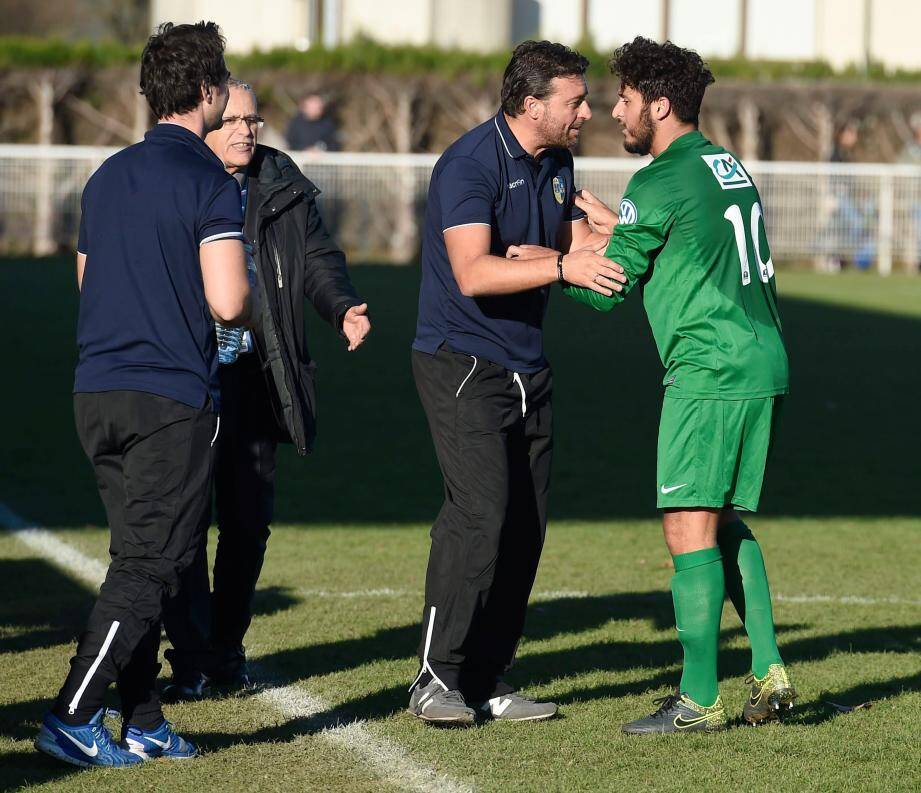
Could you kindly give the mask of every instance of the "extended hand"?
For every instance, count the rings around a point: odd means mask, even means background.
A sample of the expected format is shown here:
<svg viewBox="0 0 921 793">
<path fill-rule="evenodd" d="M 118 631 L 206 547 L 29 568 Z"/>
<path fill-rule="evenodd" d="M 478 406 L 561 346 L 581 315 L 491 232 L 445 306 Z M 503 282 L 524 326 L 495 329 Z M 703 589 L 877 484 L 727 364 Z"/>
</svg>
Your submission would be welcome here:
<svg viewBox="0 0 921 793">
<path fill-rule="evenodd" d="M 368 309 L 367 302 L 360 305 L 351 307 L 346 313 L 343 319 L 342 326 L 342 331 L 348 341 L 348 351 L 354 351 L 363 343 L 371 328 L 370 320 L 367 315 Z"/>
<path fill-rule="evenodd" d="M 620 292 L 627 280 L 622 266 L 587 249 L 582 249 L 566 255 L 563 260 L 563 279 L 570 284 L 587 288 L 606 296 L 610 296 L 615 291 Z"/>
<path fill-rule="evenodd" d="M 588 190 L 583 188 L 575 197 L 575 203 L 577 207 L 586 213 L 589 225 L 593 232 L 610 236 L 618 222 L 618 218 L 616 213 Z"/>
<path fill-rule="evenodd" d="M 553 249 L 537 245 L 524 244 L 522 245 L 513 245 L 509 247 L 506 253 L 506 258 L 515 258 L 523 260 L 527 260 L 551 256 L 557 256 L 559 252 Z"/>
</svg>

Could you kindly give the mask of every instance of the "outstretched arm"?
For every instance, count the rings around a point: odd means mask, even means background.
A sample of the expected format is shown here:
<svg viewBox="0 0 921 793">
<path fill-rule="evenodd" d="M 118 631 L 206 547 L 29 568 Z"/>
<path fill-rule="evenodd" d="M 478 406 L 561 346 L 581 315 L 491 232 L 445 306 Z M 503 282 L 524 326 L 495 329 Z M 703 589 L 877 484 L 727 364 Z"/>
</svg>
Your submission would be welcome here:
<svg viewBox="0 0 921 793">
<path fill-rule="evenodd" d="M 444 231 L 447 251 L 455 279 L 462 294 L 472 297 L 515 293 L 548 285 L 558 280 L 557 260 L 559 252 L 539 246 L 511 246 L 504 258 L 490 254 L 490 226 L 472 224 Z M 603 295 L 609 295 L 621 285 L 616 282 L 624 280 L 617 267 L 590 249 L 563 255 L 564 280 Z"/>
<path fill-rule="evenodd" d="M 670 208 L 662 206 L 645 209 L 648 201 L 632 200 L 631 205 L 643 207 L 643 213 L 618 223 L 611 210 L 599 200 L 583 190 L 582 207 L 589 214 L 589 222 L 599 228 L 607 228 L 607 224 L 614 223 L 610 240 L 604 255 L 607 259 L 622 266 L 626 281 L 622 289 L 606 297 L 571 285 L 563 290 L 568 296 L 599 311 L 607 312 L 624 299 L 629 292 L 648 271 L 664 245 L 672 222 Z"/>
</svg>

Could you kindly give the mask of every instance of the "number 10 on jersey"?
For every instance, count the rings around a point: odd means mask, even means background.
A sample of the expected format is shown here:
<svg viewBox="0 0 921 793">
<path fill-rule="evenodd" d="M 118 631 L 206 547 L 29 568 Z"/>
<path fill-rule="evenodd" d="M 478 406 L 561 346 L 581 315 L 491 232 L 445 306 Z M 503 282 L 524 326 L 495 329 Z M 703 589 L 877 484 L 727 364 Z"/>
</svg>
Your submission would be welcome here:
<svg viewBox="0 0 921 793">
<path fill-rule="evenodd" d="M 741 208 L 736 203 L 726 209 L 724 216 L 733 226 L 741 267 L 741 277 L 743 286 L 748 285 L 751 279 L 745 224 Z M 749 228 L 760 277 L 762 282 L 767 283 L 774 274 L 774 266 L 770 255 L 765 263 L 762 259 L 759 238 L 759 221 L 763 222 L 763 214 L 761 204 L 755 201 L 751 209 Z"/>
</svg>

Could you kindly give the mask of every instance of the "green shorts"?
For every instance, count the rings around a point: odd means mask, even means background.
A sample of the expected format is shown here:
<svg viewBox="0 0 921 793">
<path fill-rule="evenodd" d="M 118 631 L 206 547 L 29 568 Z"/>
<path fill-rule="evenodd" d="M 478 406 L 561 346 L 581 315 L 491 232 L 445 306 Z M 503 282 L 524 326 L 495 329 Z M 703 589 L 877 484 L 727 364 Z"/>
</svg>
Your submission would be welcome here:
<svg viewBox="0 0 921 793">
<path fill-rule="evenodd" d="M 664 398 L 659 429 L 657 457 L 657 507 L 662 508 L 700 507 L 711 508 L 736 507 L 750 511 L 757 511 L 766 464 L 776 430 L 784 396 L 737 400 Z"/>
</svg>

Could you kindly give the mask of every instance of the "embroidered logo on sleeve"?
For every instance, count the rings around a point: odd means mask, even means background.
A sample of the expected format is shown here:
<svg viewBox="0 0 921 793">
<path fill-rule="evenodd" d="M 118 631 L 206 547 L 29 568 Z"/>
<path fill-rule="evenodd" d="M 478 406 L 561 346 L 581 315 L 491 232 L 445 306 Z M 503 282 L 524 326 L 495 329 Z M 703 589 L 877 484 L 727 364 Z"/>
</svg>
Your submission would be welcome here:
<svg viewBox="0 0 921 793">
<path fill-rule="evenodd" d="M 723 190 L 744 188 L 752 186 L 752 181 L 742 165 L 731 155 L 727 153 L 700 156 L 706 162 L 712 173 Z"/>
<path fill-rule="evenodd" d="M 636 222 L 638 217 L 638 212 L 634 203 L 630 200 L 625 198 L 621 201 L 619 209 L 619 224 L 626 225 L 632 224 Z"/>
</svg>

